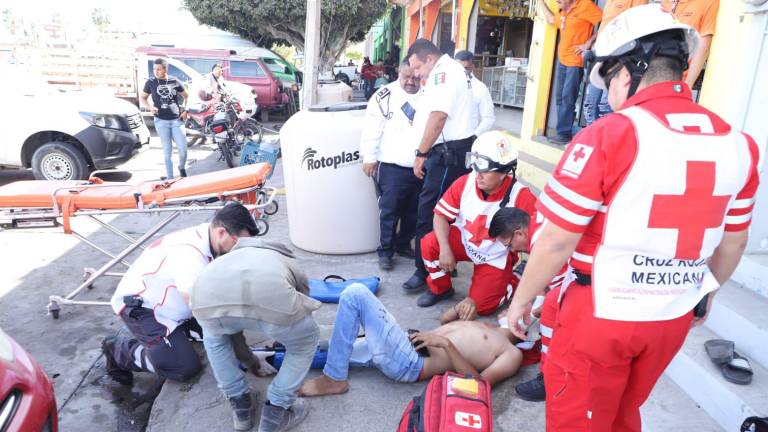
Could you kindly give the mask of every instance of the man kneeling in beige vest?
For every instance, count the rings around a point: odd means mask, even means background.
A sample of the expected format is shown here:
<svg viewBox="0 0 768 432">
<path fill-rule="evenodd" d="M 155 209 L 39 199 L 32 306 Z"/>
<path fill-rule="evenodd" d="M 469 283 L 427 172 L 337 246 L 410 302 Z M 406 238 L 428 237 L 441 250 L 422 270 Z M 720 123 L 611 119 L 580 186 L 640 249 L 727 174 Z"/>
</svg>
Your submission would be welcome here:
<svg viewBox="0 0 768 432">
<path fill-rule="evenodd" d="M 219 388 L 230 401 L 233 411 L 234 426 L 236 430 L 252 429 L 255 418 L 256 408 L 243 373 L 238 367 L 231 336 L 246 330 L 255 331 L 278 341 L 286 347 L 286 353 L 282 366 L 269 387 L 267 398 L 262 408 L 259 432 L 273 432 L 287 430 L 302 421 L 306 416 L 308 409 L 303 399 L 297 397 L 297 392 L 309 370 L 318 340 L 318 327 L 311 313 L 320 307 L 320 303 L 308 297 L 307 278 L 290 250 L 281 244 L 254 238 L 240 238 L 231 252 L 215 260 L 204 269 L 190 293 L 192 311 L 203 329 L 205 348 Z M 269 367 L 265 361 L 261 367 Z"/>
</svg>

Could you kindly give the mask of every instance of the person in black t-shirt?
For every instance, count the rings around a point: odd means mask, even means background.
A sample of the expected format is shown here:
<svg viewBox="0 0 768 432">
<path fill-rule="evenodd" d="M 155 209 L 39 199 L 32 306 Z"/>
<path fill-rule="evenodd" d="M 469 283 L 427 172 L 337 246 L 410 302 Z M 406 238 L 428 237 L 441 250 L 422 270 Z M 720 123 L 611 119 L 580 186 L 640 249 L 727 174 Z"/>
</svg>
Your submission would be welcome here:
<svg viewBox="0 0 768 432">
<path fill-rule="evenodd" d="M 158 58 L 154 62 L 154 77 L 146 81 L 140 98 L 142 105 L 149 109 L 154 115 L 154 126 L 160 138 L 163 148 L 167 178 L 173 178 L 172 148 L 172 142 L 175 142 L 179 156 L 179 170 L 181 177 L 186 177 L 185 167 L 187 154 L 187 141 L 183 126 L 188 114 L 182 107 L 188 96 L 186 91 L 179 80 L 167 74 L 168 64 L 166 60 Z M 149 103 L 150 94 L 153 102 Z"/>
</svg>

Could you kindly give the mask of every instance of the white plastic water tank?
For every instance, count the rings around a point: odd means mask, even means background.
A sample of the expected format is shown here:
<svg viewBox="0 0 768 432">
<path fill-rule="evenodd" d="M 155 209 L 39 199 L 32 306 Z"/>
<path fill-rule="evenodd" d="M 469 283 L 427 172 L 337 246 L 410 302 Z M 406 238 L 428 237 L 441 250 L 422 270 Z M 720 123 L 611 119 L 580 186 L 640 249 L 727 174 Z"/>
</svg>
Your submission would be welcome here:
<svg viewBox="0 0 768 432">
<path fill-rule="evenodd" d="M 352 95 L 352 88 L 343 82 L 334 80 L 321 80 L 318 82 L 317 93 L 317 103 L 320 105 L 329 105 L 350 102 Z"/>
<path fill-rule="evenodd" d="M 362 102 L 331 105 L 317 105 L 293 115 L 281 128 L 280 135 L 286 191 L 289 232 L 290 239 L 295 246 L 308 251 L 326 254 L 354 254 L 374 251 L 379 246 L 379 221 L 377 200 L 373 181 L 363 173 L 359 145 L 366 104 Z"/>
</svg>

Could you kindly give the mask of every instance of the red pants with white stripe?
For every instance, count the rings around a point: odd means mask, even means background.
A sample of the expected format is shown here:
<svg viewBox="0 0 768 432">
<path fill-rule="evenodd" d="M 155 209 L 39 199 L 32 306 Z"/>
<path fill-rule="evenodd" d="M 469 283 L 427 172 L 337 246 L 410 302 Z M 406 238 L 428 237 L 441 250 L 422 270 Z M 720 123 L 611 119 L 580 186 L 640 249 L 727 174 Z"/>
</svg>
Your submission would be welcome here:
<svg viewBox="0 0 768 432">
<path fill-rule="evenodd" d="M 558 308 L 558 300 L 561 288 L 559 284 L 556 288 L 552 289 L 546 294 L 544 302 L 542 306 L 540 317 L 541 354 L 540 362 L 542 370 L 545 362 L 548 351 L 551 338 L 552 338 L 557 316 Z"/>
<path fill-rule="evenodd" d="M 517 276 L 512 274 L 512 269 L 518 258 L 516 254 L 508 254 L 506 266 L 503 270 L 487 264 L 475 264 L 468 297 L 472 298 L 476 304 L 478 315 L 489 315 L 510 299 L 515 288 L 519 282 Z M 421 239 L 421 254 L 429 274 L 427 284 L 432 293 L 439 294 L 448 291 L 452 286 L 451 276 L 440 269 L 438 264 L 440 249 L 435 233 L 431 232 Z M 450 226 L 449 239 L 451 249 L 457 262 L 462 261 L 472 261 L 467 255 L 458 227 Z"/>
<path fill-rule="evenodd" d="M 560 307 L 544 370 L 546 393 L 547 432 L 558 431 L 634 432 L 641 430 L 640 406 L 644 403 L 658 379 L 682 345 L 691 325 L 692 313 L 667 321 L 631 322 L 594 318 L 592 287 L 570 283 Z"/>
</svg>

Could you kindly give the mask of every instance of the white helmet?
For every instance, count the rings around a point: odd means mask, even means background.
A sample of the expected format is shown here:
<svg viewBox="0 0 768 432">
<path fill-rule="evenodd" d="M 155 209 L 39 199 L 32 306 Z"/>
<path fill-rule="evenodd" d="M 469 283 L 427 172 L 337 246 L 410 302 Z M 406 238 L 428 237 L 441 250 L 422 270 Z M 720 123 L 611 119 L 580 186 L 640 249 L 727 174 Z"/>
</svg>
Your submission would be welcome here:
<svg viewBox="0 0 768 432">
<path fill-rule="evenodd" d="M 477 172 L 487 172 L 492 171 L 508 173 L 515 170 L 517 165 L 518 151 L 514 149 L 507 135 L 499 131 L 490 131 L 482 134 L 474 141 L 470 153 L 467 153 L 466 160 L 466 167 L 471 168 Z"/>
<path fill-rule="evenodd" d="M 607 72 L 620 62 L 626 67 L 632 76 L 633 82 L 628 95 L 633 95 L 651 59 L 655 56 L 665 56 L 679 59 L 683 65 L 683 70 L 687 69 L 688 60 L 696 51 L 701 40 L 695 29 L 678 21 L 669 13 L 662 10 L 660 4 L 650 4 L 633 7 L 618 15 L 601 30 L 594 45 L 596 63 L 591 70 L 590 83 L 603 90 L 607 90 L 604 78 Z M 666 33 L 658 33 L 679 30 L 679 37 Z M 660 34 L 655 38 L 651 35 Z"/>
</svg>

